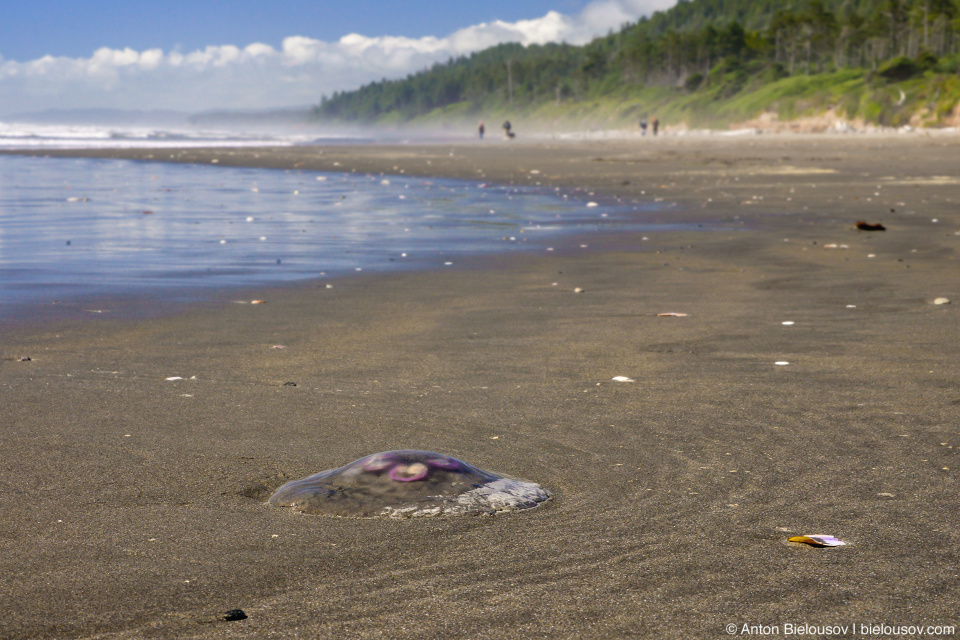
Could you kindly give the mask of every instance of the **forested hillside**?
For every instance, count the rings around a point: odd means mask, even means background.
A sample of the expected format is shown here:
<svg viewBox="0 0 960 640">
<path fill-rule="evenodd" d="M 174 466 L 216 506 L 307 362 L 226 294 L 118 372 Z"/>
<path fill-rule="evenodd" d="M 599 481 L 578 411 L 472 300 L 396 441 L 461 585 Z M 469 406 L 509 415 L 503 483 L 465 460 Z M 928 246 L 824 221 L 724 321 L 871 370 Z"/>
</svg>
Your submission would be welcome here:
<svg viewBox="0 0 960 640">
<path fill-rule="evenodd" d="M 430 117 L 450 118 L 491 114 L 520 114 L 547 120 L 575 117 L 602 117 L 613 122 L 635 118 L 653 109 L 692 125 L 720 123 L 753 117 L 766 110 L 784 118 L 831 107 L 850 117 L 894 126 L 919 117 L 926 124 L 936 124 L 953 115 L 960 95 L 960 0 L 813 0 L 793 3 L 770 0 L 683 0 L 673 7 L 580 47 L 565 45 L 528 46 L 506 44 L 441 64 L 401 80 L 379 82 L 324 98 L 314 113 L 320 118 L 346 121 L 398 123 Z"/>
</svg>

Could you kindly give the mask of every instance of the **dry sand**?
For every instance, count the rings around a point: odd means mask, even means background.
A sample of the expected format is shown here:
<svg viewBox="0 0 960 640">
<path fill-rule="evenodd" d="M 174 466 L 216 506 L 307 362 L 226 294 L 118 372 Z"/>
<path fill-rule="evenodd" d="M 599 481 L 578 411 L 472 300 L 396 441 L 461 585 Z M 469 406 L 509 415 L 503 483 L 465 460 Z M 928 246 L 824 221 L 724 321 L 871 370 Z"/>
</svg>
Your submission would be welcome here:
<svg viewBox="0 0 960 640">
<path fill-rule="evenodd" d="M 530 142 L 239 150 L 89 152 L 104 155 L 238 165 L 449 176 L 589 188 L 597 197 L 627 197 L 675 203 L 653 218 L 724 223 L 724 230 L 592 238 L 586 250 L 571 238 L 555 253 L 480 260 L 452 271 L 346 278 L 329 290 L 319 283 L 246 292 L 266 305 L 238 305 L 220 299 L 171 316 L 133 321 L 110 316 L 52 318 L 28 329 L 5 330 L 0 352 L 0 638 L 714 638 L 743 636 L 743 625 L 769 625 L 768 635 L 812 637 L 786 625 L 858 625 L 847 637 L 871 637 L 859 625 L 958 625 L 958 470 L 960 394 L 959 136 L 647 138 L 641 142 Z M 429 449 L 542 484 L 556 497 L 538 509 L 509 515 L 399 521 L 305 516 L 265 505 L 265 496 L 282 483 L 382 450 Z M 820 549 L 785 541 L 805 533 L 828 533 L 847 541 L 846 547 Z M 886 232 L 858 232 L 856 220 L 884 223 Z M 246 620 L 220 620 L 231 609 L 243 609 Z"/>
</svg>

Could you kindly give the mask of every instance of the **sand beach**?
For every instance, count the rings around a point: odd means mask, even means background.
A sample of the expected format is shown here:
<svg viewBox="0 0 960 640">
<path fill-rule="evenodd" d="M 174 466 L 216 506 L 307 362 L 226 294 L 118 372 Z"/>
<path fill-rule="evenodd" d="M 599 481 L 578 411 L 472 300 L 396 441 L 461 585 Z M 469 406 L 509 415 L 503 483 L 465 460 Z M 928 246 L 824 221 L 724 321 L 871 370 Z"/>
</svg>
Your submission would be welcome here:
<svg viewBox="0 0 960 640">
<path fill-rule="evenodd" d="M 54 314 L 3 329 L 0 357 L 0 638 L 553 638 L 936 637 L 960 626 L 960 518 L 957 506 L 960 436 L 960 135 L 917 132 L 904 135 L 721 135 L 590 141 L 534 140 L 240 149 L 37 151 L 37 155 L 87 156 L 301 170 L 436 176 L 583 190 L 584 197 L 660 202 L 650 219 L 704 224 L 696 230 L 570 238 L 552 252 L 473 259 L 448 270 L 369 275 L 238 292 L 164 314 L 164 299 L 147 301 L 151 317 L 129 318 L 122 300 L 108 301 L 117 312 L 78 317 Z M 395 448 L 435 451 L 544 486 L 554 497 L 534 510 L 499 515 L 397 520 L 309 516 L 265 504 L 268 495 L 285 482 Z M 832 534 L 847 545 L 826 549 L 788 542 L 790 536 Z M 856 221 L 883 224 L 885 231 L 858 231 Z"/>
</svg>

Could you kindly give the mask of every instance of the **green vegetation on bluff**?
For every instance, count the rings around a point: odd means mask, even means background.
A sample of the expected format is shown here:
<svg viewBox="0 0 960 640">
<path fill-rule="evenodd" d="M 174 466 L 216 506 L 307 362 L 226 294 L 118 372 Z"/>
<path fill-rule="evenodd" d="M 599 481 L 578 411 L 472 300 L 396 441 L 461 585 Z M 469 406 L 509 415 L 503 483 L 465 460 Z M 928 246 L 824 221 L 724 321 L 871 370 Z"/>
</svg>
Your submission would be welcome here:
<svg viewBox="0 0 960 640">
<path fill-rule="evenodd" d="M 559 123 L 621 126 L 653 114 L 668 123 L 684 122 L 690 126 L 721 126 L 771 113 L 783 120 L 835 110 L 841 117 L 895 127 L 911 121 L 936 126 L 960 117 L 960 0 L 812 0 L 803 4 L 765 0 L 682 0 L 675 6 L 583 46 L 505 44 L 443 63 L 400 80 L 377 82 L 324 98 L 314 112 L 317 118 L 340 121 L 391 124 L 511 117 Z"/>
</svg>

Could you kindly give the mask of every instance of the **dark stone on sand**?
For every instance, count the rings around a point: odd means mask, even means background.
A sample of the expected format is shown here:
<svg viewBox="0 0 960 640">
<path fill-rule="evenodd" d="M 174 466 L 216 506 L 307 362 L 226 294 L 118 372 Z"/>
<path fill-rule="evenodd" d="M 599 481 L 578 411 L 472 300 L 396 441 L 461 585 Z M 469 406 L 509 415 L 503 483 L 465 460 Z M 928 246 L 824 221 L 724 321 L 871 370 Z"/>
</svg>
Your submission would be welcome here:
<svg viewBox="0 0 960 640">
<path fill-rule="evenodd" d="M 237 621 L 247 619 L 248 617 L 245 612 L 241 609 L 235 609 L 224 612 L 220 617 L 223 621 Z"/>
<path fill-rule="evenodd" d="M 284 382 L 282 386 L 291 387 L 296 387 L 297 385 L 297 383 L 289 381 L 288 382 Z"/>
<path fill-rule="evenodd" d="M 226 622 L 244 620 L 248 618 L 247 614 L 241 609 L 232 609 L 224 612 L 202 617 L 196 620 L 201 624 L 215 624 L 221 622 L 228 621 Z"/>
<path fill-rule="evenodd" d="M 864 221 L 858 221 L 855 223 L 857 230 L 868 231 L 884 231 L 887 229 L 880 223 L 868 223 Z"/>
</svg>

